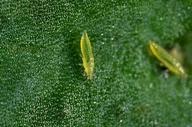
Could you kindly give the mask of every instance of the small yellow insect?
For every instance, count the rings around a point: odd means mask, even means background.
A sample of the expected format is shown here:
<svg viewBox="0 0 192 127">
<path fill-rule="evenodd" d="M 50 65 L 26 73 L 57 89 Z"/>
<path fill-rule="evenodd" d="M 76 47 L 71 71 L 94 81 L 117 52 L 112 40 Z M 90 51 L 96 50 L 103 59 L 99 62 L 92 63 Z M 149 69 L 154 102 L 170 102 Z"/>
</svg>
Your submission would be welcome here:
<svg viewBox="0 0 192 127">
<path fill-rule="evenodd" d="M 182 77 L 187 77 L 187 75 L 184 70 L 182 66 L 178 60 L 171 55 L 164 49 L 153 41 L 150 41 L 149 43 L 149 47 L 153 55 L 166 67 L 172 72 Z"/>
<path fill-rule="evenodd" d="M 83 33 L 80 41 L 80 45 L 82 56 L 83 66 L 85 70 L 84 70 L 86 74 L 88 79 L 92 79 L 93 78 L 94 64 L 94 59 L 93 55 L 92 48 L 91 44 L 86 31 L 83 32 L 85 33 Z"/>
</svg>

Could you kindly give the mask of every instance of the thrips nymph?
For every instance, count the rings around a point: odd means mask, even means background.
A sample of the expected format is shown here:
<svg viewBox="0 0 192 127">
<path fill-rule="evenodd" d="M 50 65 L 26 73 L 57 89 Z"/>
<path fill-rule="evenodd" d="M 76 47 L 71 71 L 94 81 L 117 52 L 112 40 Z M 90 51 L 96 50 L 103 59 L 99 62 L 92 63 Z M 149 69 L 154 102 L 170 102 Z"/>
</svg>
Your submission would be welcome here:
<svg viewBox="0 0 192 127">
<path fill-rule="evenodd" d="M 92 48 L 91 43 L 89 39 L 86 31 L 83 32 L 85 33 L 83 33 L 80 41 L 80 45 L 82 56 L 83 65 L 85 73 L 86 74 L 88 79 L 92 79 L 93 78 L 94 64 L 94 58 Z"/>
<path fill-rule="evenodd" d="M 187 75 L 184 70 L 182 66 L 178 60 L 171 55 L 164 49 L 153 41 L 151 41 L 150 40 L 149 45 L 150 50 L 155 57 L 169 70 L 177 75 L 178 75 L 182 77 L 187 77 Z"/>
</svg>

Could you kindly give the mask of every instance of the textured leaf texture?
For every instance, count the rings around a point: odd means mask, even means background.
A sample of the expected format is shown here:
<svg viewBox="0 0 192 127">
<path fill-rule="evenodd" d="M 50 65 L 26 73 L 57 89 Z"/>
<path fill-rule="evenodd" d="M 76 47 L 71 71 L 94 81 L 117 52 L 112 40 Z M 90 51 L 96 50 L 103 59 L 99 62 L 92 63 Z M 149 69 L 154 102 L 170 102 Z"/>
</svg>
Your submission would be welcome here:
<svg viewBox="0 0 192 127">
<path fill-rule="evenodd" d="M 90 127 L 94 126 L 101 127 L 155 127 L 192 127 L 192 80 L 190 71 L 188 79 L 182 79 L 168 72 L 168 76 L 160 69 L 158 61 L 152 59 L 148 51 L 147 47 L 149 40 L 156 40 L 161 46 L 173 45 L 178 42 L 184 47 L 187 58 L 191 57 L 192 42 L 185 40 L 191 40 L 192 34 L 187 34 L 192 32 L 192 4 L 191 0 L 82 0 L 1 0 L 0 3 L 0 127 L 38 127 L 42 126 L 47 127 Z M 87 80 L 83 70 L 80 49 L 80 39 L 84 30 L 86 30 L 92 43 L 95 63 L 93 80 Z M 186 68 L 192 68 L 192 64 L 191 59 L 187 62 Z M 187 43 L 179 42 L 183 39 Z M 189 39 L 185 39 L 186 35 Z"/>
</svg>

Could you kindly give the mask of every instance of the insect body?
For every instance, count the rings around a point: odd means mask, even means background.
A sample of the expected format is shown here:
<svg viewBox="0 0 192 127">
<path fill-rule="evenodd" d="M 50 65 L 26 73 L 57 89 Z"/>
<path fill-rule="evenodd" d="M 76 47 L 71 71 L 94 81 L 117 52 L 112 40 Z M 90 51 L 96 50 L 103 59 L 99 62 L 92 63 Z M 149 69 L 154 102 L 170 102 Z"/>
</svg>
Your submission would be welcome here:
<svg viewBox="0 0 192 127">
<path fill-rule="evenodd" d="M 84 32 L 82 36 L 80 41 L 80 45 L 82 56 L 83 66 L 85 70 L 84 70 L 86 74 L 88 79 L 92 79 L 93 77 L 94 63 L 94 59 L 93 55 L 92 48 L 90 41 L 86 32 Z"/>
<path fill-rule="evenodd" d="M 176 74 L 182 76 L 180 77 L 185 77 L 187 76 L 182 66 L 178 60 L 172 56 L 164 49 L 160 46 L 154 42 L 152 41 L 149 42 L 149 47 L 153 55 L 166 67 L 172 72 Z"/>
</svg>

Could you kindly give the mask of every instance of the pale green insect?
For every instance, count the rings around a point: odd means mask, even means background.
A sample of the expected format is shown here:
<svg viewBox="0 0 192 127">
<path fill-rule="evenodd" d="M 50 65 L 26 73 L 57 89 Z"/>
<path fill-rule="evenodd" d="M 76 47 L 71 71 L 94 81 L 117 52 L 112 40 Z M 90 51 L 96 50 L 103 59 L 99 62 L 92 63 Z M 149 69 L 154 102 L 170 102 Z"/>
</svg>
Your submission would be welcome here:
<svg viewBox="0 0 192 127">
<path fill-rule="evenodd" d="M 85 30 L 84 33 L 83 33 L 80 41 L 80 45 L 82 56 L 83 65 L 85 73 L 86 74 L 88 79 L 92 79 L 93 78 L 94 64 L 94 57 L 93 55 L 91 43 Z"/>
<path fill-rule="evenodd" d="M 166 67 L 172 72 L 182 77 L 187 77 L 187 75 L 184 70 L 182 66 L 178 60 L 171 55 L 164 49 L 153 41 L 150 41 L 149 43 L 149 47 L 153 55 Z"/>
</svg>

